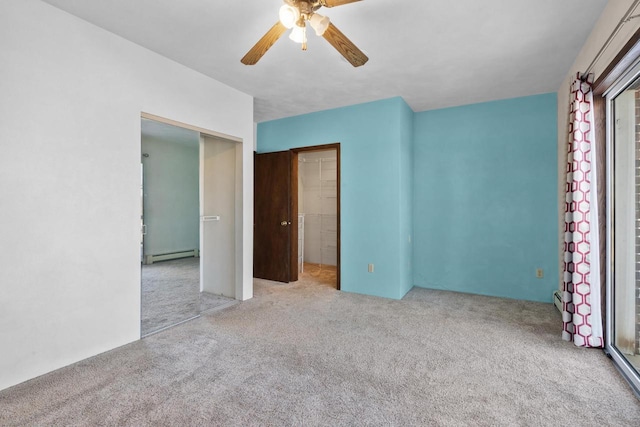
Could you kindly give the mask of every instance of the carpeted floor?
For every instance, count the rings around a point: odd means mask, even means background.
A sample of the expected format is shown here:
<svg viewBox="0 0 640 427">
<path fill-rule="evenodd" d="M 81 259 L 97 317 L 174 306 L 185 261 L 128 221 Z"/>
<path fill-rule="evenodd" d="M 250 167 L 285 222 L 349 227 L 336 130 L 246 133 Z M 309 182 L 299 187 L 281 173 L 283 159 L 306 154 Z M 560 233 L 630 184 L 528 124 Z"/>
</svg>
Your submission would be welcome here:
<svg viewBox="0 0 640 427">
<path fill-rule="evenodd" d="M 186 426 L 191 425 L 312 425 L 557 426 L 640 426 L 640 403 L 601 350 L 580 349 L 560 339 L 561 317 L 552 305 L 419 289 L 414 289 L 401 301 L 345 293 L 303 279 L 291 285 L 255 280 L 255 298 L 199 318 L 141 340 L 0 392 L 0 426 L 48 425 Z"/>
<path fill-rule="evenodd" d="M 145 336 L 174 325 L 197 316 L 202 312 L 218 307 L 225 306 L 236 300 L 200 291 L 200 258 L 191 257 L 160 262 L 148 265 L 142 265 L 141 324 L 141 335 Z"/>
<path fill-rule="evenodd" d="M 230 298 L 205 292 L 200 292 L 200 313 L 209 312 L 226 308 L 232 305 L 239 303 L 237 300 Z"/>
</svg>

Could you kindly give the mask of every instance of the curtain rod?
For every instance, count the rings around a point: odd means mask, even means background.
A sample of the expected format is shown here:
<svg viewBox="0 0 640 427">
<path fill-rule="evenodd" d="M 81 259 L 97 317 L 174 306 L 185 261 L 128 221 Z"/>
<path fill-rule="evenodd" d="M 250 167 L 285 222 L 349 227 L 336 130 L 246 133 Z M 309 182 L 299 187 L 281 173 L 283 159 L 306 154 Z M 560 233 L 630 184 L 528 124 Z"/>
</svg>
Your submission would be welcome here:
<svg viewBox="0 0 640 427">
<path fill-rule="evenodd" d="M 631 15 L 636 8 L 640 2 L 640 0 L 634 0 L 631 6 L 617 25 L 597 54 L 586 70 L 581 76 L 581 80 L 586 80 L 588 77 L 594 66 L 601 57 L 606 49 L 608 48 L 611 43 L 613 39 L 619 32 L 624 24 L 628 22 L 633 19 L 640 17 L 640 15 Z"/>
</svg>

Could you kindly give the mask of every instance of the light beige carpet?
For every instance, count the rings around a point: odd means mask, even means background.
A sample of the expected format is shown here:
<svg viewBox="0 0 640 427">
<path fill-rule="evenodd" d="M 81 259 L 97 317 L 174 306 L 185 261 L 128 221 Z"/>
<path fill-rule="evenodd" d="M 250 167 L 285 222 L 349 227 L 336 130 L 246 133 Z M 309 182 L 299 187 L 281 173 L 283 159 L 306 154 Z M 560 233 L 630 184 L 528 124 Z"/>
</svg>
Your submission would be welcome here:
<svg viewBox="0 0 640 427">
<path fill-rule="evenodd" d="M 640 426 L 640 403 L 601 351 L 581 349 L 560 340 L 561 318 L 552 305 L 419 289 L 412 290 L 402 302 L 346 293 L 304 280 L 289 285 L 255 280 L 255 299 L 198 318 L 134 343 L 0 392 L 0 425 L 113 425 L 148 426 L 227 425 L 302 425 L 557 426 Z"/>
<path fill-rule="evenodd" d="M 141 335 L 145 336 L 174 325 L 197 316 L 202 312 L 230 304 L 236 300 L 200 291 L 200 257 L 186 258 L 164 261 L 148 265 L 142 265 L 141 276 Z"/>
</svg>

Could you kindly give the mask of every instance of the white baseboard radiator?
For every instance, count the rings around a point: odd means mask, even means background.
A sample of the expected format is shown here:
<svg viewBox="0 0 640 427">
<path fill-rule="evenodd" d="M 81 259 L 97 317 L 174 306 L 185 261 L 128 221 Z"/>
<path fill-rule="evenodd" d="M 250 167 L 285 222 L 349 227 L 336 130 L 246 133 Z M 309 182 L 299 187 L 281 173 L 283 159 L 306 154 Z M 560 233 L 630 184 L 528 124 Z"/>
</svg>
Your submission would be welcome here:
<svg viewBox="0 0 640 427">
<path fill-rule="evenodd" d="M 553 300 L 554 304 L 558 310 L 562 313 L 562 306 L 563 308 L 562 300 L 562 296 L 561 291 L 557 290 L 553 292 Z"/>
<path fill-rule="evenodd" d="M 153 264 L 155 262 L 184 258 L 193 257 L 199 257 L 199 249 L 195 249 L 193 250 L 185 251 L 169 253 L 164 254 L 148 255 L 144 255 L 144 264 L 147 265 Z"/>
</svg>

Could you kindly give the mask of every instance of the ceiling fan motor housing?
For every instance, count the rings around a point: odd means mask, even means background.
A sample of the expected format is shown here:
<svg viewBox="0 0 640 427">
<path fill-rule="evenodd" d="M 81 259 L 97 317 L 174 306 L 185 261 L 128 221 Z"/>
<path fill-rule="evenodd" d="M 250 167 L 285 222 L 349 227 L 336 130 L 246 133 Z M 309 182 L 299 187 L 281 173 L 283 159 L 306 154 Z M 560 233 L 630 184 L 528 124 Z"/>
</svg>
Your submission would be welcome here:
<svg viewBox="0 0 640 427">
<path fill-rule="evenodd" d="M 361 1 L 363 0 L 283 0 L 285 4 L 280 9 L 280 19 L 249 51 L 241 60 L 244 65 L 255 65 L 272 45 L 284 34 L 287 29 L 293 29 L 290 38 L 296 42 L 302 44 L 302 50 L 306 50 L 306 22 L 310 21 L 311 27 L 316 31 L 316 35 L 321 36 L 327 41 L 349 62 L 355 67 L 363 65 L 368 61 L 368 57 L 339 30 L 330 22 L 329 18 L 320 15 L 315 12 L 322 7 L 333 7 Z"/>
<path fill-rule="evenodd" d="M 297 0 L 284 0 L 285 3 L 291 6 L 296 8 L 300 11 L 301 15 L 306 14 L 307 18 L 321 7 L 322 7 L 324 2 L 317 0 L 313 1 Z"/>
</svg>

